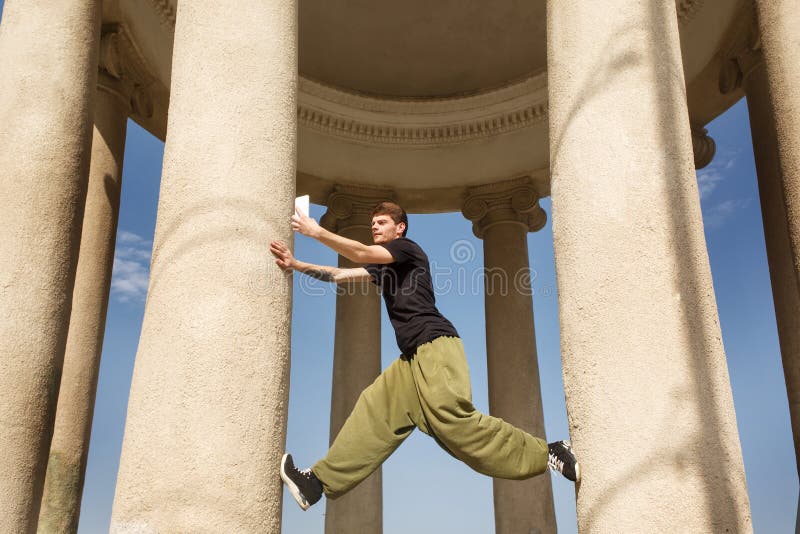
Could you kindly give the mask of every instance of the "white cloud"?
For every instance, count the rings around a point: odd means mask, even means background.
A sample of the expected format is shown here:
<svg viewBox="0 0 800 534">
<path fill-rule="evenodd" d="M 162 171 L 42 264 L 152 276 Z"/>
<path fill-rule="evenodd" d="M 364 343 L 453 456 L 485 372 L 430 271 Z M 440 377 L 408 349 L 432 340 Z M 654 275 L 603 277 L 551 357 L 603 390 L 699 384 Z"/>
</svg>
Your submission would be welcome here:
<svg viewBox="0 0 800 534">
<path fill-rule="evenodd" d="M 704 210 L 704 223 L 708 228 L 715 229 L 720 227 L 738 210 L 746 207 L 749 203 L 750 199 L 733 199 L 724 201 Z"/>
<path fill-rule="evenodd" d="M 122 302 L 143 302 L 146 296 L 149 282 L 149 268 L 152 244 L 133 232 L 122 231 L 118 232 L 111 285 L 111 296 Z"/>
<path fill-rule="evenodd" d="M 702 203 L 703 220 L 707 229 L 716 229 L 721 227 L 740 209 L 747 207 L 751 199 L 732 199 L 721 201 L 711 198 L 720 195 L 715 193 L 721 191 L 723 196 L 726 192 L 725 181 L 735 165 L 739 154 L 739 150 L 726 150 L 718 153 L 712 164 L 696 173 L 700 199 Z M 729 186 L 727 193 L 731 192 Z"/>
<path fill-rule="evenodd" d="M 708 199 L 711 194 L 723 179 L 722 175 L 715 167 L 710 167 L 705 169 L 704 169 L 697 172 L 697 177 L 700 199 L 704 200 Z"/>
<path fill-rule="evenodd" d="M 709 166 L 696 172 L 700 198 L 703 201 L 707 200 L 717 188 L 725 178 L 729 170 L 733 168 L 738 157 L 738 151 L 727 150 L 719 154 Z"/>
</svg>

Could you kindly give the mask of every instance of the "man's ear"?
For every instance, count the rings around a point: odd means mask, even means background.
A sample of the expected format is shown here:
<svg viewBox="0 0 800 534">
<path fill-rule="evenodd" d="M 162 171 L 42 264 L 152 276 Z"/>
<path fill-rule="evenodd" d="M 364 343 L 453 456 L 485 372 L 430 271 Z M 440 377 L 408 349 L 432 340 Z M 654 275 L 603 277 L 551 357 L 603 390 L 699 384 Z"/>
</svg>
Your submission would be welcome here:
<svg viewBox="0 0 800 534">
<path fill-rule="evenodd" d="M 399 224 L 398 222 L 397 228 L 399 229 L 399 233 L 401 236 L 404 235 L 407 226 L 405 222 L 400 222 Z"/>
</svg>

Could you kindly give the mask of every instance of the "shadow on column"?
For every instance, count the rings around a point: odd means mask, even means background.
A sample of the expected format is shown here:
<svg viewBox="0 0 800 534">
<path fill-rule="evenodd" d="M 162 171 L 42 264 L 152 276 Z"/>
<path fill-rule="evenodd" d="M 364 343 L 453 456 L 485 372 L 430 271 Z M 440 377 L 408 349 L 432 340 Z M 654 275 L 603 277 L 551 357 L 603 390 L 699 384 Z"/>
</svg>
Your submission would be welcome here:
<svg viewBox="0 0 800 534">
<path fill-rule="evenodd" d="M 705 473 L 702 479 L 706 487 L 706 507 L 711 525 L 730 524 L 732 516 L 740 518 L 734 523 L 738 526 L 749 524 L 749 517 L 740 517 L 741 509 L 736 500 L 738 493 L 732 484 L 726 464 L 740 463 L 739 457 L 725 457 L 722 433 L 705 429 L 722 429 L 726 427 L 717 412 L 712 386 L 722 382 L 709 380 L 720 371 L 713 368 L 706 355 L 721 352 L 706 341 L 718 337 L 718 333 L 709 329 L 709 324 L 719 323 L 714 294 L 701 297 L 713 301 L 704 307 L 700 295 L 712 287 L 709 273 L 699 271 L 693 260 L 707 255 L 705 241 L 681 215 L 700 207 L 696 189 L 682 187 L 681 175 L 665 189 L 666 198 L 664 204 L 673 208 L 668 210 L 672 218 L 669 231 L 684 248 L 677 260 L 675 278 L 688 285 L 681 292 L 696 297 L 684 301 L 682 312 L 686 329 L 686 344 L 695 356 L 693 366 L 693 381 L 671 395 L 676 399 L 694 399 L 702 424 L 697 433 L 687 440 L 686 447 L 675 447 L 673 435 L 653 436 L 652 443 L 673 442 L 669 448 L 653 448 L 651 458 L 683 467 L 698 463 Z M 642 29 L 631 26 L 597 47 L 607 51 L 607 69 L 595 69 L 607 75 L 585 80 L 582 91 L 575 97 L 573 106 L 566 115 L 565 124 L 571 124 L 582 107 L 596 96 L 615 78 L 627 70 L 649 64 L 668 69 L 669 63 L 656 46 L 650 46 L 648 50 L 634 50 L 625 44 L 633 33 Z M 653 84 L 660 114 L 650 120 L 659 127 L 652 145 L 663 148 L 663 169 L 670 169 L 669 158 L 680 157 L 685 150 L 680 145 L 681 137 L 673 136 L 673 132 L 686 130 L 685 138 L 690 140 L 689 119 L 684 107 L 675 105 L 676 96 L 671 93 L 669 85 Z M 613 499 L 629 490 L 631 481 L 646 478 L 653 468 L 648 460 L 633 467 L 623 476 L 606 484 L 613 489 L 591 505 L 587 517 L 593 517 Z M 654 2 L 649 4 L 649 28 L 661 29 L 678 23 L 674 6 Z M 706 455 L 698 460 L 683 453 L 672 453 L 676 448 L 690 450 L 698 440 L 704 440 Z M 565 126 L 561 137 L 553 141 L 551 161 L 557 161 L 564 138 L 571 129 Z M 677 406 L 672 417 L 680 418 L 683 412 Z M 706 312 L 710 306 L 716 315 L 711 319 Z M 741 471 L 741 464 L 733 466 L 733 473 Z M 700 281 L 707 277 L 709 283 L 706 288 Z M 686 100 L 684 80 L 684 93 L 678 96 L 682 101 Z M 683 75 L 679 72 L 674 72 L 675 78 Z M 591 531 L 591 518 L 586 526 Z M 667 17 L 676 17 L 676 21 L 669 21 Z M 652 55 L 646 62 L 644 54 Z M 749 531 L 738 528 L 733 532 Z M 738 447 L 738 433 L 735 438 Z"/>
</svg>

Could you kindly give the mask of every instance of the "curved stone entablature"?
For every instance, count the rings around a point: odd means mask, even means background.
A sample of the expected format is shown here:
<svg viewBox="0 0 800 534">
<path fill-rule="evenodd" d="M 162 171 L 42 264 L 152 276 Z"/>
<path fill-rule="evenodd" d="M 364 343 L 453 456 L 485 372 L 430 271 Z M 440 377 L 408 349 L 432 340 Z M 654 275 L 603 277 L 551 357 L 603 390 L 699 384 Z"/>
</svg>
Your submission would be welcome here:
<svg viewBox="0 0 800 534">
<path fill-rule="evenodd" d="M 546 73 L 540 73 L 519 83 L 474 96 L 445 99 L 381 99 L 346 92 L 305 79 L 300 79 L 298 115 L 300 125 L 334 136 L 370 144 L 429 146 L 435 147 L 444 144 L 459 143 L 500 134 L 527 127 L 546 119 L 547 105 Z"/>
<path fill-rule="evenodd" d="M 394 189 L 411 211 L 442 211 L 460 209 L 459 200 L 467 188 L 528 175 L 537 177 L 537 190 L 541 196 L 549 195 L 546 72 L 539 59 L 529 65 L 526 77 L 508 78 L 504 85 L 497 87 L 497 72 L 486 76 L 487 86 L 461 93 L 455 84 L 448 96 L 430 96 L 422 79 L 416 96 L 377 96 L 367 88 L 361 92 L 332 79 L 316 81 L 314 72 L 303 72 L 304 59 L 319 51 L 301 37 L 298 100 L 298 191 L 310 193 L 315 202 L 324 202 L 337 182 Z M 713 141 L 702 134 L 702 127 L 734 102 L 738 93 L 719 94 L 716 82 L 720 52 L 728 46 L 737 14 L 747 0 L 718 3 L 701 0 L 676 0 L 690 112 L 693 121 L 697 165 L 703 165 L 713 156 Z M 161 138 L 165 137 L 173 39 L 177 14 L 177 0 L 105 0 L 106 23 L 117 23 L 130 37 L 155 80 L 147 91 L 153 103 L 153 115 L 150 119 L 134 114 L 133 119 Z M 519 73 L 524 71 L 520 64 L 496 67 Z M 301 29 L 310 27 L 301 9 Z M 405 11 L 421 8 L 414 3 L 404 6 Z M 440 199 L 436 202 L 426 197 L 426 191 Z M 420 56 L 420 60 L 435 61 L 435 57 Z M 337 39 L 349 39 L 348 34 L 337 34 Z M 535 23 L 532 31 L 543 31 Z M 362 54 L 374 55 L 372 48 Z M 369 70 L 358 75 L 370 76 Z"/>
</svg>

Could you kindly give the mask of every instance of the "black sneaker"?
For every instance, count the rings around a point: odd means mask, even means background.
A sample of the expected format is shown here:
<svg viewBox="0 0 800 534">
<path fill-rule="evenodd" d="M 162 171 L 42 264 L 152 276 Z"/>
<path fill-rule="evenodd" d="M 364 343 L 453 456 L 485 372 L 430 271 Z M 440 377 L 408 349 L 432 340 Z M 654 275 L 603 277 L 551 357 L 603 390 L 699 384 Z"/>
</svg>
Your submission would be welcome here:
<svg viewBox="0 0 800 534">
<path fill-rule="evenodd" d="M 282 480 L 285 482 L 290 492 L 301 508 L 305 511 L 312 505 L 319 501 L 323 493 L 322 484 L 310 469 L 300 470 L 294 466 L 291 454 L 284 454 L 282 458 L 280 472 Z"/>
<path fill-rule="evenodd" d="M 580 466 L 573 452 L 569 441 L 559 441 L 548 444 L 549 451 L 548 466 L 551 470 L 559 472 L 566 478 L 571 481 L 576 482 L 580 482 Z"/>
</svg>

